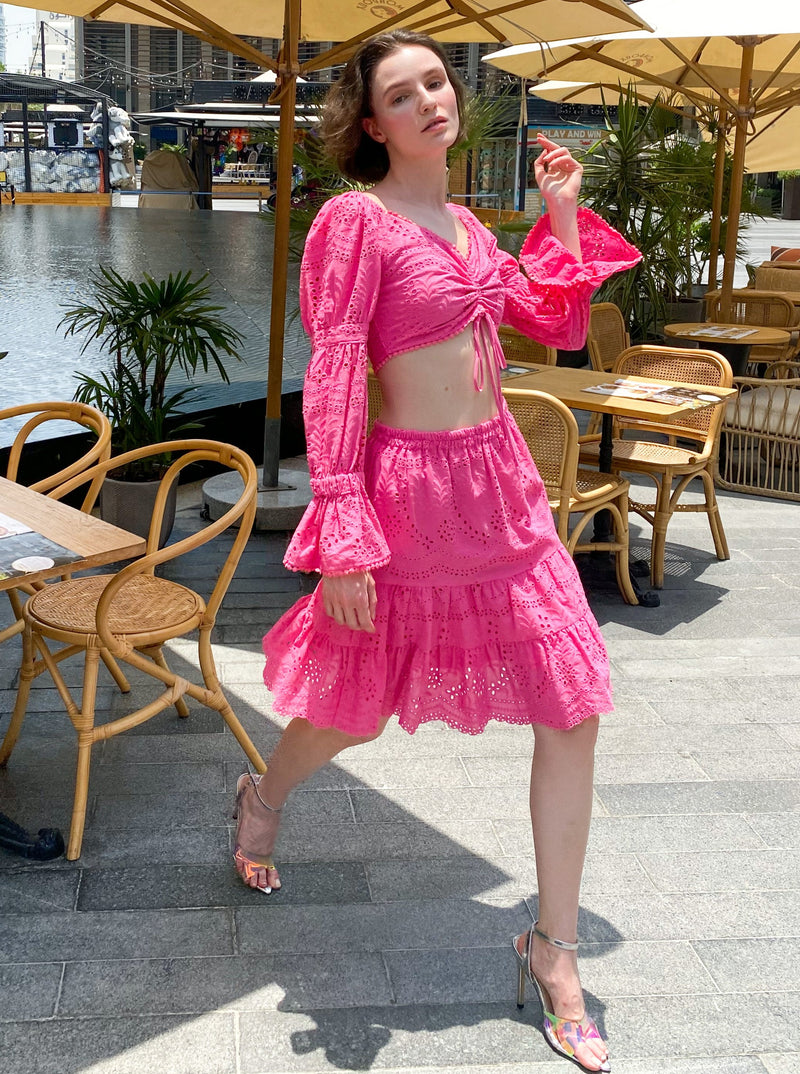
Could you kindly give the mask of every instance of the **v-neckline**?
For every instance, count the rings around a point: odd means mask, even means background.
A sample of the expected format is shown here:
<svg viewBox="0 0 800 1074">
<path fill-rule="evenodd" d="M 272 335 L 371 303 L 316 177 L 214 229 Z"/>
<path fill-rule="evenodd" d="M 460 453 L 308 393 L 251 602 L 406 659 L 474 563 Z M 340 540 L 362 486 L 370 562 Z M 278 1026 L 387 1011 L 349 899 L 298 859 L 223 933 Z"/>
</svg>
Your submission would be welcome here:
<svg viewBox="0 0 800 1074">
<path fill-rule="evenodd" d="M 365 191 L 363 195 L 374 204 L 378 206 L 383 212 L 414 226 L 432 236 L 445 245 L 454 252 L 466 262 L 469 258 L 472 246 L 471 235 L 465 222 L 448 208 L 446 209 L 455 222 L 457 239 L 454 243 L 442 236 L 436 231 L 421 224 L 407 216 L 394 210 L 389 209 L 377 196 Z M 459 230 L 458 224 L 462 225 L 466 243 L 466 251 L 462 251 L 458 246 Z"/>
</svg>

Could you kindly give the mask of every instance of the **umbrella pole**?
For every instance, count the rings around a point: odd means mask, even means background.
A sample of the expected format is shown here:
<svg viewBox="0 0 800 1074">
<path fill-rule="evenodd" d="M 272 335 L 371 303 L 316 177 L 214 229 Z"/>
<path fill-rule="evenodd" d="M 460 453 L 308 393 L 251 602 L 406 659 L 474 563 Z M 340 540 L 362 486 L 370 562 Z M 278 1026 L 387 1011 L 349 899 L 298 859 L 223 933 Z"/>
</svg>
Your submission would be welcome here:
<svg viewBox="0 0 800 1074">
<path fill-rule="evenodd" d="M 738 230 L 744 175 L 744 164 L 748 118 L 751 101 L 751 84 L 755 47 L 759 39 L 755 38 L 743 38 L 739 93 L 731 186 L 729 197 L 725 256 L 720 303 L 720 313 L 722 321 L 729 321 L 731 314 L 731 296 L 738 238 Z"/>
<path fill-rule="evenodd" d="M 715 156 L 714 186 L 713 190 L 709 262 L 708 275 L 708 290 L 715 290 L 717 286 L 717 270 L 720 239 L 724 180 L 724 169 L 726 145 L 727 115 L 724 108 L 720 106 L 719 115 L 719 124 Z"/>
<path fill-rule="evenodd" d="M 265 490 L 279 488 L 279 476 L 282 375 L 289 248 L 289 235 L 297 73 L 300 12 L 298 0 L 286 0 L 284 34 L 280 72 L 280 114 L 276 177 L 276 198 L 274 222 L 272 281 L 266 412 L 262 485 Z"/>
</svg>

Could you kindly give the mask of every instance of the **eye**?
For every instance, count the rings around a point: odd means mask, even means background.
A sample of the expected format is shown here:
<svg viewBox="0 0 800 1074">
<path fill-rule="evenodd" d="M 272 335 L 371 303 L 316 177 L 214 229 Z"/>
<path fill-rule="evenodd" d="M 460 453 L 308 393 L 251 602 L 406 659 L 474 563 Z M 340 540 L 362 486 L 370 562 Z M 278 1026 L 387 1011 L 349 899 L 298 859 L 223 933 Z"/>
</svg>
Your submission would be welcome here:
<svg viewBox="0 0 800 1074">
<path fill-rule="evenodd" d="M 406 98 L 406 94 L 396 96 L 392 101 L 392 104 L 401 104 Z"/>
<path fill-rule="evenodd" d="M 441 87 L 444 83 L 443 79 L 436 78 L 432 80 L 429 84 L 429 88 L 433 89 L 437 89 Z"/>
</svg>

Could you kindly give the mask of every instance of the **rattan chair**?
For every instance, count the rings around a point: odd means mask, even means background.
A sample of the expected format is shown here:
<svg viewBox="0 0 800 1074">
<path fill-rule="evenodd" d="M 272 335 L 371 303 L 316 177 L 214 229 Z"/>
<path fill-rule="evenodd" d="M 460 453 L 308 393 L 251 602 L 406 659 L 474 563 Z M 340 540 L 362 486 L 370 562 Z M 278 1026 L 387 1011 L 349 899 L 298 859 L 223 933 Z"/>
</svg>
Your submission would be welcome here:
<svg viewBox="0 0 800 1074">
<path fill-rule="evenodd" d="M 656 503 L 643 503 L 630 499 L 630 508 L 650 523 L 653 528 L 651 548 L 651 584 L 657 588 L 663 587 L 666 535 L 669 522 L 675 512 L 701 512 L 707 515 L 717 557 L 721 560 L 729 559 L 729 551 L 718 509 L 714 485 L 720 430 L 724 411 L 722 406 L 712 406 L 686 412 L 658 423 L 641 421 L 627 424 L 616 419 L 612 465 L 614 472 L 643 474 L 654 482 L 657 492 Z M 643 345 L 631 347 L 619 356 L 612 372 L 619 377 L 633 375 L 651 379 L 661 379 L 711 387 L 731 387 L 733 374 L 726 360 L 713 351 Z M 704 503 L 688 504 L 679 502 L 686 487 L 696 478 L 703 482 Z M 582 446 L 581 460 L 597 462 L 600 446 L 595 443 Z M 659 435 L 658 439 L 640 439 L 642 432 Z M 677 439 L 694 441 L 697 447 L 685 447 Z"/>
<path fill-rule="evenodd" d="M 587 348 L 592 368 L 599 372 L 609 372 L 620 353 L 630 346 L 630 337 L 622 312 L 616 304 L 607 301 L 590 305 Z M 591 413 L 584 433 L 581 439 L 584 443 L 595 440 L 599 441 L 602 418 L 600 414 Z"/>
<path fill-rule="evenodd" d="M 564 403 L 548 394 L 533 390 L 509 388 L 502 390 L 508 405 L 527 444 L 544 483 L 560 539 L 572 556 L 581 552 L 609 551 L 614 553 L 618 586 L 626 602 L 633 605 L 639 604 L 629 576 L 628 481 L 622 477 L 579 468 L 579 432 L 575 417 Z M 607 510 L 611 516 L 613 537 L 607 542 L 581 540 L 587 525 L 600 510 Z M 570 524 L 576 518 L 575 524 L 570 531 Z"/>
<path fill-rule="evenodd" d="M 800 502 L 800 363 L 772 363 L 763 378 L 734 378 L 737 394 L 727 402 L 722 426 L 723 446 L 720 455 L 718 484 L 726 489 Z"/>
<path fill-rule="evenodd" d="M 508 325 L 499 325 L 498 333 L 504 355 L 508 364 L 527 365 L 555 365 L 557 360 L 557 349 L 537 342 Z"/>
<path fill-rule="evenodd" d="M 29 486 L 36 491 L 47 495 L 70 478 L 81 473 L 94 464 L 110 457 L 111 426 L 109 420 L 102 412 L 87 404 L 68 401 L 31 403 L 0 409 L 0 422 L 15 422 L 21 418 L 27 418 L 14 436 L 10 448 L 4 476 L 9 480 L 19 481 L 20 467 L 25 448 L 29 446 L 31 434 L 45 423 L 56 421 L 76 425 L 95 434 L 96 439 L 84 447 L 82 443 L 77 458 L 63 466 L 61 456 L 55 456 L 54 463 L 59 468 Z M 22 594 L 30 594 L 37 588 L 23 582 L 15 588 L 6 591 L 14 614 L 15 622 L 0 631 L 0 643 L 22 631 Z M 98 478 L 94 485 L 90 485 L 84 497 L 83 508 L 94 502 L 102 480 Z M 77 453 L 68 445 L 64 450 L 70 457 Z"/>
<path fill-rule="evenodd" d="M 779 293 L 746 288 L 732 291 L 730 317 L 723 317 L 721 306 L 721 290 L 711 291 L 705 295 L 707 321 L 712 321 L 782 329 L 790 332 L 792 338 L 788 344 L 768 346 L 752 346 L 749 356 L 749 364 L 755 364 L 792 359 L 798 353 L 798 325 L 800 321 L 800 312 L 789 299 Z"/>
<path fill-rule="evenodd" d="M 590 305 L 587 347 L 592 367 L 599 372 L 607 372 L 611 370 L 619 354 L 630 346 L 630 336 L 622 313 L 618 306 L 608 301 Z"/>
<path fill-rule="evenodd" d="M 173 704 L 182 718 L 190 715 L 184 699 L 187 695 L 220 713 L 254 767 L 263 773 L 265 764 L 222 692 L 210 644 L 216 615 L 252 529 L 256 511 L 257 477 L 254 461 L 237 447 L 206 440 L 184 440 L 150 446 L 117 456 L 59 487 L 58 498 L 118 465 L 169 451 L 174 459 L 161 481 L 144 555 L 115 574 L 95 574 L 51 583 L 31 596 L 24 608 L 23 659 L 15 707 L 0 753 L 0 765 L 8 761 L 21 728 L 33 679 L 47 670 L 52 677 L 78 736 L 78 751 L 74 803 L 67 856 L 72 861 L 80 855 L 87 802 L 92 745 L 141 724 Z M 242 493 L 226 514 L 200 531 L 158 550 L 161 522 L 169 489 L 187 467 L 204 461 L 219 464 L 242 478 Z M 163 687 L 158 697 L 127 715 L 95 725 L 95 702 L 100 658 L 109 655 L 108 666 L 123 692 L 131 689 L 117 663 L 127 664 L 153 678 Z M 155 573 L 155 569 L 201 547 L 236 524 L 238 528 L 223 566 L 207 599 L 183 585 Z M 198 661 L 203 683 L 196 684 L 170 670 L 161 648 L 165 642 L 198 631 Z M 64 659 L 83 652 L 84 658 L 81 704 L 76 703 L 57 665 Z"/>
</svg>

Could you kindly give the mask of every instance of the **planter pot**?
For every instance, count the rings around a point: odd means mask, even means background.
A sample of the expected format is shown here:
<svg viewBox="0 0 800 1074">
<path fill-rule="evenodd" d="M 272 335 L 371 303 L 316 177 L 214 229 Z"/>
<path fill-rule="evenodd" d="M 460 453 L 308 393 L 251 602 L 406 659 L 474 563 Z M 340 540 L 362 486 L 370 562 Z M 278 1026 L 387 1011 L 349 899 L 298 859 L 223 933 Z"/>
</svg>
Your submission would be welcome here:
<svg viewBox="0 0 800 1074">
<path fill-rule="evenodd" d="M 107 476 L 103 483 L 100 500 L 100 515 L 103 520 L 142 537 L 147 537 L 156 497 L 160 484 L 160 480 L 144 481 L 123 481 Z M 173 527 L 177 501 L 177 482 L 174 482 L 170 490 L 164 513 L 158 547 L 162 547 L 167 543 Z"/>
</svg>

